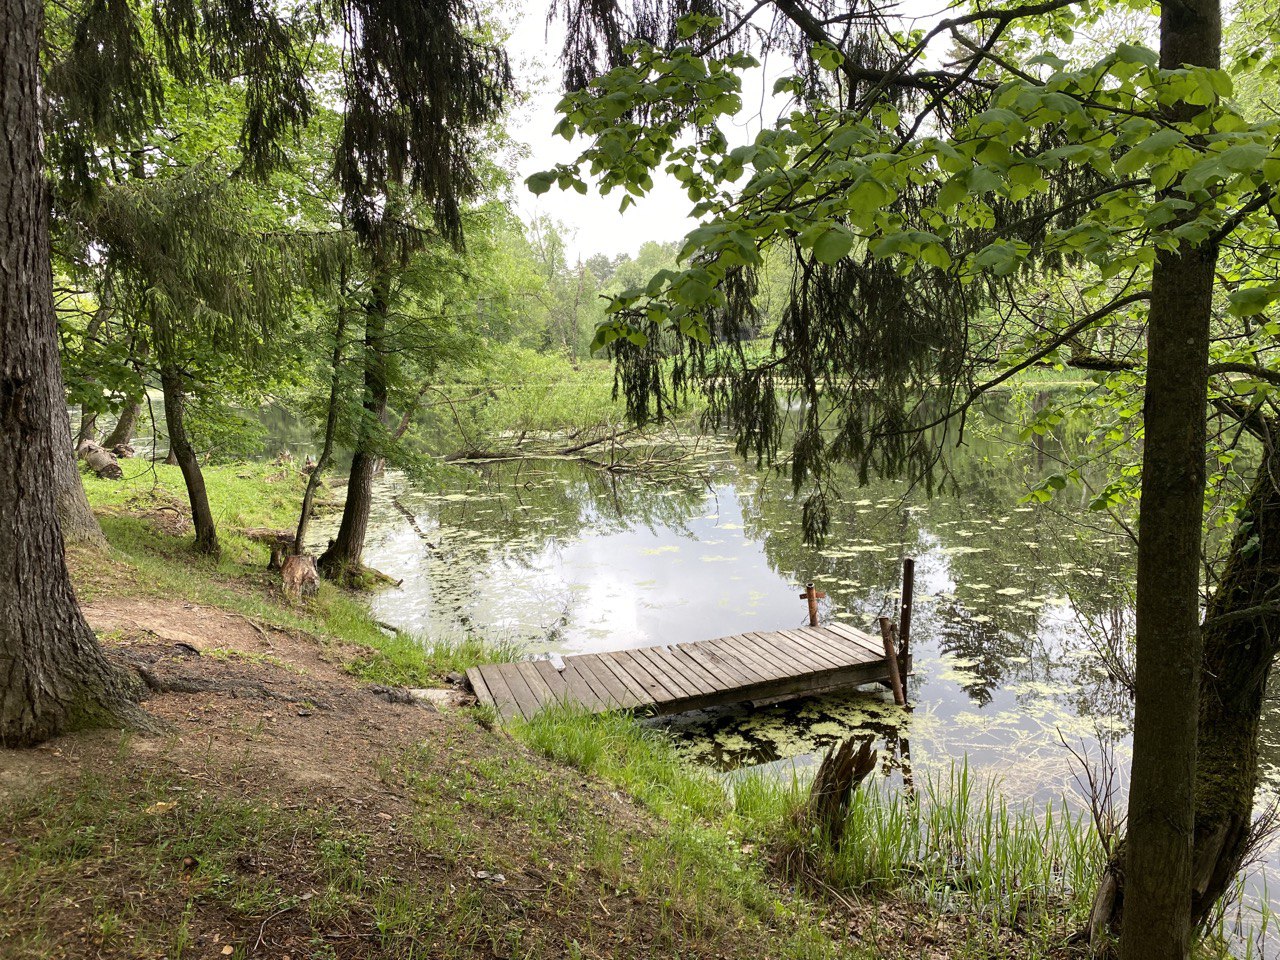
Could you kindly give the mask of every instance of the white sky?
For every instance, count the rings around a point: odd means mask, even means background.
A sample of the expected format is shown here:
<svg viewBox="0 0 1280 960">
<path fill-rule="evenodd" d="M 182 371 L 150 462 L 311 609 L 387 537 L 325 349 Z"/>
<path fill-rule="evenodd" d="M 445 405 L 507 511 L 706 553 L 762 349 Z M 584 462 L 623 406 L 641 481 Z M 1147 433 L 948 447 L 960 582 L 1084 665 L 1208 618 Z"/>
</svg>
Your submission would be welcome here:
<svg viewBox="0 0 1280 960">
<path fill-rule="evenodd" d="M 623 214 L 619 214 L 620 192 L 603 197 L 593 190 L 584 195 L 555 188 L 537 198 L 521 182 L 531 174 L 574 159 L 586 141 L 567 141 L 553 132 L 559 118 L 555 108 L 562 96 L 558 58 L 564 38 L 560 23 L 552 24 L 548 35 L 546 2 L 520 4 L 507 47 L 520 89 L 529 95 L 529 102 L 516 111 L 510 128 L 514 137 L 528 146 L 528 154 L 518 162 L 517 205 L 521 217 L 527 221 L 544 214 L 562 223 L 570 252 L 585 258 L 600 251 L 612 256 L 623 252 L 634 254 L 644 242 L 679 240 L 694 224 L 684 215 L 691 204 L 674 179 L 658 171 L 654 191 Z"/>
<path fill-rule="evenodd" d="M 553 133 L 558 120 L 555 108 L 562 96 L 558 58 L 563 43 L 563 27 L 557 22 L 547 28 L 547 0 L 515 4 L 508 14 L 512 34 L 507 46 L 520 89 L 530 100 L 514 114 L 510 132 L 529 149 L 518 163 L 517 205 L 520 216 L 527 221 L 544 214 L 562 223 L 571 255 L 635 253 L 644 242 L 678 240 L 695 225 L 685 214 L 692 205 L 675 180 L 659 170 L 654 175 L 655 189 L 622 214 L 617 211 L 623 195 L 618 190 L 604 198 L 593 190 L 584 195 L 554 187 L 540 197 L 533 196 L 522 183 L 526 176 L 576 158 L 585 141 L 567 141 Z M 789 70 L 790 63 L 777 62 L 750 72 L 744 80 L 744 110 L 724 128 L 731 143 L 748 143 L 759 130 L 761 115 L 773 120 L 782 105 L 768 94 L 776 77 Z M 904 0 L 898 7 L 899 12 L 930 20 L 947 7 L 947 0 Z"/>
</svg>

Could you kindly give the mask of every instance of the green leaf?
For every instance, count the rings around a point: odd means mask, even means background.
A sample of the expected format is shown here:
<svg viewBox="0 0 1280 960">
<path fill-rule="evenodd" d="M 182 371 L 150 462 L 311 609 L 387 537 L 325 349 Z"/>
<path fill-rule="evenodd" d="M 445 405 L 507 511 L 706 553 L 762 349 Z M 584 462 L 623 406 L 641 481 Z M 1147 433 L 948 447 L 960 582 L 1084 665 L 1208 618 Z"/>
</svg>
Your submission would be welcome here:
<svg viewBox="0 0 1280 960">
<path fill-rule="evenodd" d="M 854 239 L 853 235 L 847 228 L 837 225 L 828 230 L 819 237 L 813 247 L 814 256 L 821 262 L 825 264 L 833 264 L 847 255 L 852 248 Z"/>
<path fill-rule="evenodd" d="M 927 263 L 942 270 L 948 270 L 952 263 L 952 259 L 946 248 L 939 244 L 931 244 L 924 247 L 921 252 L 921 259 Z"/>
<path fill-rule="evenodd" d="M 541 195 L 547 193 L 551 188 L 556 179 L 556 174 L 549 172 L 540 172 L 532 175 L 526 179 L 526 183 L 532 193 L 536 195 Z"/>
<path fill-rule="evenodd" d="M 1149 67 L 1157 67 L 1160 58 L 1156 52 L 1144 46 L 1122 43 L 1117 46 L 1116 55 L 1118 60 L 1126 62 L 1137 62 Z"/>
<path fill-rule="evenodd" d="M 1232 292 L 1229 298 L 1229 309 L 1231 313 L 1240 316 L 1251 316 L 1263 312 L 1277 297 L 1270 287 L 1253 286 L 1239 289 Z"/>
<path fill-rule="evenodd" d="M 1232 146 L 1223 151 L 1220 157 L 1222 163 L 1231 171 L 1240 173 L 1251 172 L 1259 168 L 1263 161 L 1267 158 L 1269 151 L 1265 145 L 1258 143 L 1244 143 Z"/>
<path fill-rule="evenodd" d="M 962 201 L 968 194 L 968 188 L 962 177 L 956 176 L 945 182 L 939 191 L 937 201 L 939 207 L 943 210 L 950 210 Z"/>
</svg>

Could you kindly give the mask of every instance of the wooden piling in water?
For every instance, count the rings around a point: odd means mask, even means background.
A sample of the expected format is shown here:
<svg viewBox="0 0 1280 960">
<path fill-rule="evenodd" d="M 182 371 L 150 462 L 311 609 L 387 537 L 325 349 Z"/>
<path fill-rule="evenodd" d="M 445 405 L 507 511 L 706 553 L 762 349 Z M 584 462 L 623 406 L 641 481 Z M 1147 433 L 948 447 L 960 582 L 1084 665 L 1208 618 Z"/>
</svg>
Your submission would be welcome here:
<svg viewBox="0 0 1280 960">
<path fill-rule="evenodd" d="M 879 621 L 887 668 L 895 702 L 899 706 L 905 707 L 907 704 L 894 636 L 895 627 L 890 617 L 880 617 Z"/>
<path fill-rule="evenodd" d="M 910 642 L 914 596 L 915 560 L 911 557 L 905 557 L 903 561 L 903 576 L 898 635 L 898 654 L 899 672 L 903 679 L 904 695 L 906 687 L 907 664 L 910 653 Z"/>
<path fill-rule="evenodd" d="M 810 582 L 806 584 L 804 593 L 800 594 L 800 598 L 808 600 L 809 627 L 815 627 L 819 626 L 819 614 L 817 601 L 827 595 L 823 592 L 817 591 L 814 583 Z"/>
</svg>

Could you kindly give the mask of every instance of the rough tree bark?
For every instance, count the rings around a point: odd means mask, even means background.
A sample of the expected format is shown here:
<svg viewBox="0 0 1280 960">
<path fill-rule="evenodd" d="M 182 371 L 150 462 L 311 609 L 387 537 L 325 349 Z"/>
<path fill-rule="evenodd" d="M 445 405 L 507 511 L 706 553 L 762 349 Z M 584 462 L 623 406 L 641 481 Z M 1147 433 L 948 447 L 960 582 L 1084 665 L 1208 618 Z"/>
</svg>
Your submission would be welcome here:
<svg viewBox="0 0 1280 960">
<path fill-rule="evenodd" d="M 1258 779 L 1258 739 L 1268 677 L 1280 649 L 1280 448 L 1267 436 L 1268 453 L 1259 468 L 1239 520 L 1224 569 L 1207 606 L 1203 628 L 1204 647 L 1201 685 L 1192 892 L 1192 924 L 1202 924 L 1239 873 L 1247 850 Z"/>
<path fill-rule="evenodd" d="M 1145 433 L 1137 567 L 1135 717 L 1125 870 L 1124 920 L 1120 948 L 1122 960 L 1173 960 L 1189 956 L 1191 930 L 1190 899 L 1201 654 L 1199 587 L 1204 490 L 1209 341 L 1217 246 L 1209 242 L 1194 246 L 1184 241 L 1176 250 L 1159 252 L 1153 272 L 1148 323 L 1148 366 L 1144 412 Z M 1161 6 L 1161 67 L 1219 66 L 1221 27 L 1218 0 L 1184 0 Z M 1171 109 L 1173 119 L 1185 119 L 1203 108 L 1183 104 Z"/>
<path fill-rule="evenodd" d="M 379 445 L 388 398 L 387 354 L 385 340 L 390 301 L 390 265 L 387 251 L 380 249 L 374 252 L 372 288 L 365 310 L 365 333 L 363 353 L 364 384 L 363 413 L 352 462 L 343 514 L 338 533 L 318 561 L 319 572 L 329 580 L 349 580 L 360 571 L 372 499 L 372 481 L 381 459 Z"/>
<path fill-rule="evenodd" d="M 6 133 L 0 140 L 0 565 L 6 573 L 0 580 L 0 745 L 28 746 L 74 728 L 136 721 L 141 715 L 134 702 L 135 685 L 106 659 L 77 605 L 66 566 L 57 505 L 64 464 L 74 469 L 57 346 L 49 254 L 48 201 L 42 158 L 39 54 L 44 4 L 39 0 L 0 0 L 0 125 Z"/>
</svg>

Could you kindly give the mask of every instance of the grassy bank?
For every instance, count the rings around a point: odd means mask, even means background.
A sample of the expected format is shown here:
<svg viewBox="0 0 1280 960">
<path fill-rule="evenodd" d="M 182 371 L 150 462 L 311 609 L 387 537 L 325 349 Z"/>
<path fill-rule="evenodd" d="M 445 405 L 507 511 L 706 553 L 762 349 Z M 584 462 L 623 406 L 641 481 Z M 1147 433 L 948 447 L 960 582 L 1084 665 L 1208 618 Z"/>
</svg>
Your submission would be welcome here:
<svg viewBox="0 0 1280 960">
<path fill-rule="evenodd" d="M 344 649 L 350 671 L 365 681 L 408 687 L 438 686 L 448 674 L 481 662 L 510 659 L 520 653 L 506 644 L 489 645 L 474 637 L 460 644 L 440 643 L 429 637 L 387 630 L 370 615 L 368 599 L 323 582 L 316 597 L 303 607 L 280 602 L 277 578 L 266 570 L 270 549 L 243 534 L 255 528 L 293 529 L 306 480 L 295 467 L 265 464 L 206 465 L 203 472 L 223 551 L 217 561 L 193 555 L 185 489 L 179 468 L 126 459 L 122 482 L 85 477 L 86 491 L 112 548 L 108 555 L 78 550 L 73 557 L 80 597 L 91 602 L 104 591 L 126 591 L 132 595 L 178 597 L 240 613 L 270 625 L 298 629 Z"/>
<path fill-rule="evenodd" d="M 804 830 L 800 815 L 808 785 L 799 778 L 753 773 L 727 784 L 680 762 L 666 740 L 627 717 L 598 718 L 563 711 L 515 727 L 519 738 L 546 755 L 618 784 L 673 826 L 677 842 L 689 838 L 695 845 L 760 852 L 770 874 L 780 880 L 785 871 L 806 897 L 857 919 L 861 936 L 874 949 L 894 951 L 912 943 L 950 951 L 951 956 L 993 957 L 1058 955 L 1086 920 L 1102 855 L 1088 819 L 1054 808 L 1013 807 L 1004 801 L 993 783 L 979 784 L 962 764 L 943 777 L 927 776 L 914 792 L 888 787 L 873 779 L 853 794 L 844 843 L 834 848 L 823 835 Z M 806 864 L 799 876 L 781 866 L 799 862 Z"/>
</svg>

